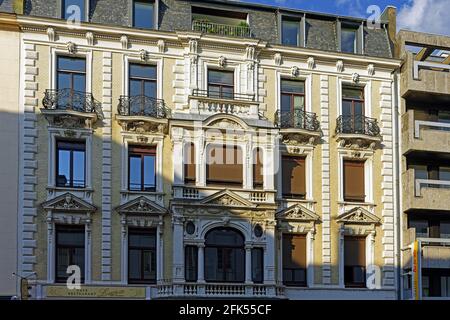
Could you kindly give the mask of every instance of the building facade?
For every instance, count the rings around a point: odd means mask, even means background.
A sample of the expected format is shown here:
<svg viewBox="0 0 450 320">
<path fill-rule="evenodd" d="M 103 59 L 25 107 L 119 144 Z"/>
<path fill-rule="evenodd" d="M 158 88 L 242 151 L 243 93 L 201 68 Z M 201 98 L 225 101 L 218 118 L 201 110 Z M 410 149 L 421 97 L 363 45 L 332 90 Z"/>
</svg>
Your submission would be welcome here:
<svg viewBox="0 0 450 320">
<path fill-rule="evenodd" d="M 398 48 L 404 63 L 401 69 L 400 80 L 400 98 L 402 117 L 402 134 L 401 138 L 402 152 L 402 214 L 401 216 L 402 235 L 403 298 L 408 299 L 450 299 L 450 252 L 448 247 L 450 235 L 450 211 L 449 196 L 450 172 L 448 134 L 450 111 L 450 56 L 450 38 L 446 37 L 401 30 L 398 35 Z"/>
<path fill-rule="evenodd" d="M 18 241 L 18 207 L 19 177 L 19 88 L 20 34 L 14 13 L 0 13 L 0 49 L 2 53 L 0 57 L 0 67 L 2 71 L 0 75 L 0 94 L 2 98 L 0 104 L 0 120 L 1 126 L 0 145 L 2 149 L 0 156 L 0 178 L 1 182 L 0 187 L 0 240 L 2 244 L 1 250 L 0 273 L 0 298 L 8 299 L 17 295 L 19 279 L 13 274 L 17 272 Z"/>
<path fill-rule="evenodd" d="M 397 299 L 397 258 L 396 211 L 398 197 L 395 189 L 397 112 L 395 74 L 401 62 L 394 58 L 395 9 L 388 7 L 379 26 L 372 26 L 365 20 L 225 1 L 50 1 L 28 0 L 17 19 L 20 30 L 20 129 L 19 256 L 19 273 L 30 278 L 30 294 L 33 299 L 82 297 L 152 299 L 191 297 L 256 297 L 302 299 Z M 79 276 L 84 290 L 69 290 L 65 283 Z"/>
</svg>

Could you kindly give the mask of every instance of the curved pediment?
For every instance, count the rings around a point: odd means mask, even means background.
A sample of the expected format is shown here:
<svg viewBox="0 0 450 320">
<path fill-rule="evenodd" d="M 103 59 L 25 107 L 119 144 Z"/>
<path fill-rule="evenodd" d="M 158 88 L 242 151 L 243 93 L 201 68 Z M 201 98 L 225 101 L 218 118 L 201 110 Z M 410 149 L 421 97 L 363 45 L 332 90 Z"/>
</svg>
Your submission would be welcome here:
<svg viewBox="0 0 450 320">
<path fill-rule="evenodd" d="M 356 207 L 346 212 L 340 216 L 338 217 L 337 221 L 341 223 L 348 224 L 379 224 L 381 221 L 378 217 L 371 213 L 367 210 L 361 207 Z"/>
<path fill-rule="evenodd" d="M 204 121 L 204 126 L 222 129 L 247 130 L 250 127 L 241 119 L 240 118 L 233 115 L 225 114 L 218 114 L 212 116 L 208 118 Z"/>
<path fill-rule="evenodd" d="M 82 213 L 93 212 L 97 210 L 97 208 L 91 204 L 79 198 L 68 192 L 45 202 L 43 202 L 41 206 L 46 210 L 64 212 L 80 212 Z"/>
<path fill-rule="evenodd" d="M 317 214 L 301 205 L 302 204 L 296 204 L 281 211 L 277 213 L 277 218 L 281 220 L 305 221 L 309 222 L 313 221 L 315 222 L 320 220 L 320 218 Z"/>
<path fill-rule="evenodd" d="M 122 205 L 116 208 L 116 211 L 121 214 L 138 215 L 162 215 L 168 212 L 164 207 L 162 207 L 150 200 L 143 196 L 141 196 Z"/>
</svg>

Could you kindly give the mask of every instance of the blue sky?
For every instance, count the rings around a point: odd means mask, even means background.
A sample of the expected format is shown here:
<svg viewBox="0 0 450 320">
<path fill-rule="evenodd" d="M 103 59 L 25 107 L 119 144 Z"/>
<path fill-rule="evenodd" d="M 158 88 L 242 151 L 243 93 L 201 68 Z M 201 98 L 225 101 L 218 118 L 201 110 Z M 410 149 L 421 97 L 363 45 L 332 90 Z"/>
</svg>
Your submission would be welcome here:
<svg viewBox="0 0 450 320">
<path fill-rule="evenodd" d="M 372 5 L 378 5 L 382 12 L 386 6 L 391 5 L 397 7 L 398 13 L 398 24 L 399 28 L 407 29 L 450 36 L 450 0 L 240 0 L 244 2 L 251 2 L 299 9 L 311 11 L 316 11 L 348 16 L 368 17 L 367 8 Z"/>
</svg>

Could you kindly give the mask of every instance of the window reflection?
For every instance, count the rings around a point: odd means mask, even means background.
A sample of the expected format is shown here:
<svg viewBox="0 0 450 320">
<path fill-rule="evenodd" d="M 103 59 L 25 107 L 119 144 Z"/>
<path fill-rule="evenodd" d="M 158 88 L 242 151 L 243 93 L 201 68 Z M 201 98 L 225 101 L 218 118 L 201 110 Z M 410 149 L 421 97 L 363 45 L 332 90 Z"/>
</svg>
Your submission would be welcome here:
<svg viewBox="0 0 450 320">
<path fill-rule="evenodd" d="M 85 233 L 84 226 L 70 226 L 56 225 L 56 282 L 64 282 L 68 279 L 67 268 L 72 265 L 75 265 L 79 267 L 81 271 L 81 278 L 84 279 L 85 255 Z"/>
<path fill-rule="evenodd" d="M 152 192 L 156 191 L 156 147 L 129 146 L 129 191 L 143 191 Z"/>
<path fill-rule="evenodd" d="M 56 185 L 60 187 L 85 188 L 85 142 L 65 141 L 57 141 L 57 172 Z"/>
<path fill-rule="evenodd" d="M 128 238 L 128 278 L 130 283 L 156 283 L 156 232 L 152 229 L 139 229 L 130 228 Z"/>
<path fill-rule="evenodd" d="M 295 46 L 299 46 L 300 44 L 300 21 L 296 20 L 283 19 L 282 24 L 282 44 L 287 45 Z"/>
<path fill-rule="evenodd" d="M 155 29 L 154 16 L 154 0 L 141 0 L 133 2 L 133 26 L 138 28 L 147 29 Z"/>
<path fill-rule="evenodd" d="M 65 19 L 76 19 L 79 12 L 80 16 L 79 17 L 80 21 L 86 21 L 85 15 L 86 11 L 85 4 L 85 0 L 63 0 L 62 3 L 62 18 Z"/>
</svg>

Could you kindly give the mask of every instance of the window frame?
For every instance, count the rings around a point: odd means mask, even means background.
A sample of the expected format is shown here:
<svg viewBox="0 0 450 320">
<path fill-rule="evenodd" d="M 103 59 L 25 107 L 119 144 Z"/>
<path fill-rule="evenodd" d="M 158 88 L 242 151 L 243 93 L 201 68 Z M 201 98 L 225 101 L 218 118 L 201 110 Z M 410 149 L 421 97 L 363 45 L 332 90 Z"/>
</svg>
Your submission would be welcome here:
<svg viewBox="0 0 450 320">
<path fill-rule="evenodd" d="M 55 143 L 55 186 L 59 188 L 85 189 L 87 186 L 87 151 L 86 140 L 75 140 L 59 138 L 56 138 Z M 81 151 L 77 149 L 60 148 L 58 143 L 62 143 L 84 145 L 84 161 L 83 165 L 84 177 L 83 186 L 75 186 L 73 176 L 74 163 L 73 152 L 76 151 Z M 60 150 L 70 151 L 70 162 L 69 166 L 70 176 L 70 181 L 69 185 L 60 185 L 58 182 L 60 158 L 59 153 Z"/>
<path fill-rule="evenodd" d="M 244 161 L 245 153 L 244 155 L 245 150 L 242 146 L 238 145 L 216 144 L 208 144 L 206 147 L 205 157 L 206 161 L 205 166 L 205 179 L 206 185 L 213 186 L 231 186 L 243 188 L 245 180 L 245 170 Z M 238 157 L 235 159 L 237 163 L 232 164 L 241 167 L 241 171 L 242 173 L 240 181 L 230 181 L 232 180 L 227 181 L 214 179 L 209 178 L 209 173 L 208 175 L 210 163 L 209 158 L 210 154 L 212 153 L 211 148 L 217 149 L 218 148 L 226 149 L 228 148 L 232 148 L 237 151 L 241 153 L 241 163 L 238 162 Z M 213 164 L 216 165 L 218 164 Z"/>
<path fill-rule="evenodd" d="M 62 248 L 65 249 L 78 249 L 82 248 L 84 252 L 83 259 L 83 263 L 80 282 L 84 283 L 85 281 L 87 270 L 85 270 L 87 249 L 86 246 L 86 236 L 87 238 L 85 227 L 84 225 L 72 225 L 56 224 L 54 228 L 55 230 L 55 251 L 54 264 L 55 268 L 54 271 L 55 283 L 65 283 L 69 276 L 62 278 L 58 276 L 58 250 Z M 74 233 L 83 233 L 84 238 L 84 242 L 82 246 L 78 245 L 65 245 L 61 246 L 58 244 L 59 240 L 59 232 Z M 73 261 L 73 256 L 72 258 L 73 253 L 71 253 L 70 260 Z M 68 263 L 71 265 L 71 262 Z"/>
<path fill-rule="evenodd" d="M 260 147 L 256 147 L 253 151 L 253 161 L 252 165 L 253 183 L 253 189 L 257 190 L 261 190 L 264 189 L 264 152 L 262 148 Z M 261 171 L 259 175 L 257 172 L 258 168 Z M 261 179 L 261 181 L 258 180 Z"/>
<path fill-rule="evenodd" d="M 343 200 L 344 202 L 361 203 L 365 203 L 367 200 L 368 195 L 366 193 L 366 185 L 367 183 L 366 178 L 367 180 L 366 173 L 366 161 L 368 160 L 358 159 L 352 159 L 344 158 L 342 162 L 342 178 L 343 194 L 342 192 Z M 345 170 L 346 166 L 344 165 L 348 162 L 351 163 L 360 163 L 364 172 L 363 173 L 363 179 L 364 179 L 362 187 L 363 189 L 363 196 L 358 198 L 354 197 L 355 198 L 349 198 L 346 194 L 346 174 Z"/>
<path fill-rule="evenodd" d="M 184 183 L 187 184 L 191 184 L 195 185 L 196 183 L 197 170 L 196 163 L 196 147 L 194 142 L 189 142 L 184 144 L 184 160 L 185 162 L 183 166 L 183 173 Z M 191 170 L 193 170 L 193 176 L 188 176 L 187 172 L 188 173 Z M 193 163 L 186 163 L 186 161 L 189 157 L 189 162 L 193 161 Z"/>
<path fill-rule="evenodd" d="M 128 227 L 127 257 L 128 260 L 127 265 L 128 271 L 127 276 L 127 280 L 129 284 L 155 284 L 157 280 L 158 251 L 157 246 L 157 230 L 154 228 L 132 228 Z M 139 250 L 140 252 L 141 265 L 140 274 L 140 279 L 135 279 L 130 277 L 130 265 L 131 261 L 130 256 L 130 250 Z M 154 247 L 134 246 L 130 246 L 130 235 L 154 235 Z M 155 279 L 144 279 L 144 269 L 145 263 L 144 258 L 145 252 L 153 252 L 154 257 L 154 264 L 153 266 L 155 275 Z"/>
<path fill-rule="evenodd" d="M 209 98 L 226 99 L 231 100 L 235 97 L 236 91 L 235 70 L 222 70 L 213 68 L 209 68 L 207 69 L 206 82 L 207 94 Z M 232 74 L 233 76 L 233 82 L 230 86 L 230 84 L 226 84 L 213 82 L 210 81 L 210 72 L 216 72 Z M 210 85 L 219 87 L 219 92 L 218 96 L 211 96 L 210 88 L 209 90 Z M 231 88 L 232 90 L 231 97 L 226 97 L 223 92 L 223 88 Z"/>
<path fill-rule="evenodd" d="M 185 281 L 188 282 L 197 282 L 198 280 L 198 246 L 192 245 L 186 245 L 184 249 L 185 261 L 185 271 L 184 269 L 185 275 Z M 193 265 L 189 267 L 188 254 L 188 249 L 192 250 L 193 256 L 194 256 Z M 191 271 L 194 276 L 193 278 L 188 277 L 189 271 L 188 273 L 188 268 L 193 270 Z"/>
<path fill-rule="evenodd" d="M 158 188 L 157 169 L 158 165 L 157 164 L 158 159 L 157 152 L 158 154 L 157 146 L 149 145 L 150 146 L 134 145 L 128 145 L 128 153 L 127 157 L 128 161 L 128 176 L 127 187 L 129 192 L 155 192 Z M 138 158 L 140 155 L 141 175 L 141 182 L 140 189 L 132 189 L 131 186 L 131 161 L 130 163 L 131 158 Z M 154 179 L 155 183 L 154 187 L 149 188 L 149 190 L 146 190 L 145 185 L 145 157 L 152 156 L 154 157 Z M 143 150 L 141 151 L 133 151 L 135 150 Z"/>
<path fill-rule="evenodd" d="M 367 246 L 366 242 L 367 240 L 366 236 L 344 235 L 344 259 L 343 264 L 344 272 L 343 276 L 344 284 L 345 288 L 367 288 Z M 347 265 L 345 259 L 346 252 L 345 248 L 349 240 L 347 239 L 353 239 L 350 241 L 362 241 L 363 246 L 364 250 L 364 260 L 363 265 Z M 349 272 L 348 273 L 349 268 L 353 268 L 352 271 L 356 268 L 363 268 L 363 282 L 354 282 L 354 279 L 349 280 L 346 276 Z"/>
<path fill-rule="evenodd" d="M 285 15 L 282 15 L 280 21 L 281 21 L 280 26 L 281 43 L 280 44 L 285 46 L 296 47 L 302 47 L 305 45 L 302 43 L 303 38 L 302 34 L 303 18 L 301 17 L 297 17 Z M 296 44 L 292 45 L 293 44 L 286 44 L 284 41 L 285 38 L 284 33 L 284 23 L 287 21 L 297 23 L 298 27 L 298 32 L 297 37 Z"/>
<path fill-rule="evenodd" d="M 159 7 L 159 0 L 133 0 L 131 1 L 130 2 L 130 8 L 129 10 L 131 19 L 130 20 L 130 27 L 143 30 L 158 30 L 159 20 L 158 22 L 159 13 L 158 15 Z M 152 16 L 153 22 L 153 26 L 150 28 L 144 27 L 140 27 L 136 26 L 135 21 L 135 3 L 137 2 L 142 2 L 140 3 L 148 2 L 152 2 L 153 4 L 153 18 Z"/>
<path fill-rule="evenodd" d="M 308 197 L 308 175 L 307 162 L 308 164 L 307 158 L 309 158 L 305 155 L 282 154 L 281 159 L 281 192 L 282 198 L 289 199 L 295 199 L 306 200 Z M 304 169 L 304 177 L 305 181 L 304 183 L 305 187 L 305 191 L 304 194 L 301 194 L 285 193 L 284 183 L 283 179 L 284 163 L 284 159 L 298 159 L 299 161 L 303 161 Z"/>
<path fill-rule="evenodd" d="M 140 86 L 141 88 L 139 97 L 140 96 L 147 96 L 143 93 L 145 93 L 145 83 L 152 83 L 156 84 L 155 88 L 156 88 L 155 96 L 153 97 L 148 97 L 151 98 L 157 99 L 158 97 L 158 89 L 159 91 L 158 84 L 158 66 L 153 64 L 146 64 L 138 63 L 134 61 L 129 61 L 128 64 L 128 85 L 129 95 L 131 96 L 130 90 L 131 86 L 131 82 L 132 80 L 139 81 L 141 82 Z M 132 76 L 131 73 L 131 66 L 148 67 L 154 68 L 156 77 L 154 78 L 148 78 L 136 76 Z"/>
<path fill-rule="evenodd" d="M 308 264 L 308 238 L 307 234 L 291 233 L 282 233 L 281 260 L 282 266 L 281 271 L 282 277 L 282 281 L 283 285 L 290 287 L 308 287 L 308 275 L 309 271 Z M 285 246 L 285 242 L 287 237 L 292 238 L 296 238 L 294 237 L 302 238 L 305 244 L 305 253 L 304 251 L 305 259 L 305 268 L 287 268 L 284 262 Z M 299 270 L 304 272 L 304 281 L 286 281 L 284 276 L 285 270 L 296 271 L 294 270 Z M 290 254 L 292 257 L 292 252 Z"/>
<path fill-rule="evenodd" d="M 303 107 L 303 112 L 306 112 L 307 97 L 307 93 L 306 86 L 307 88 L 307 83 L 306 79 L 295 79 L 283 77 L 281 77 L 280 82 L 280 111 L 283 112 L 282 107 L 283 95 L 291 96 L 290 97 L 290 112 L 293 114 L 295 110 L 302 110 L 302 109 L 295 109 L 294 100 L 295 102 L 295 97 L 303 97 L 304 105 Z M 283 82 L 285 81 L 289 81 L 294 82 L 303 83 L 304 93 L 296 93 L 285 91 L 283 91 Z"/>
<path fill-rule="evenodd" d="M 264 248 L 260 247 L 255 247 L 251 249 L 251 257 L 252 277 L 252 282 L 256 284 L 260 284 L 264 283 Z M 260 278 L 256 277 L 257 273 L 255 269 L 254 259 L 255 261 L 254 254 L 259 251 L 260 256 L 258 260 L 260 265 L 259 266 L 261 270 L 260 273 L 261 274 Z"/>
<path fill-rule="evenodd" d="M 90 20 L 90 1 L 86 0 L 84 0 L 84 9 L 83 16 L 84 14 L 84 19 L 81 20 L 81 22 L 89 22 Z M 66 13 L 66 8 L 65 4 L 66 0 L 60 0 L 59 3 L 59 9 L 61 19 L 67 20 L 69 18 L 65 17 Z"/>
</svg>

